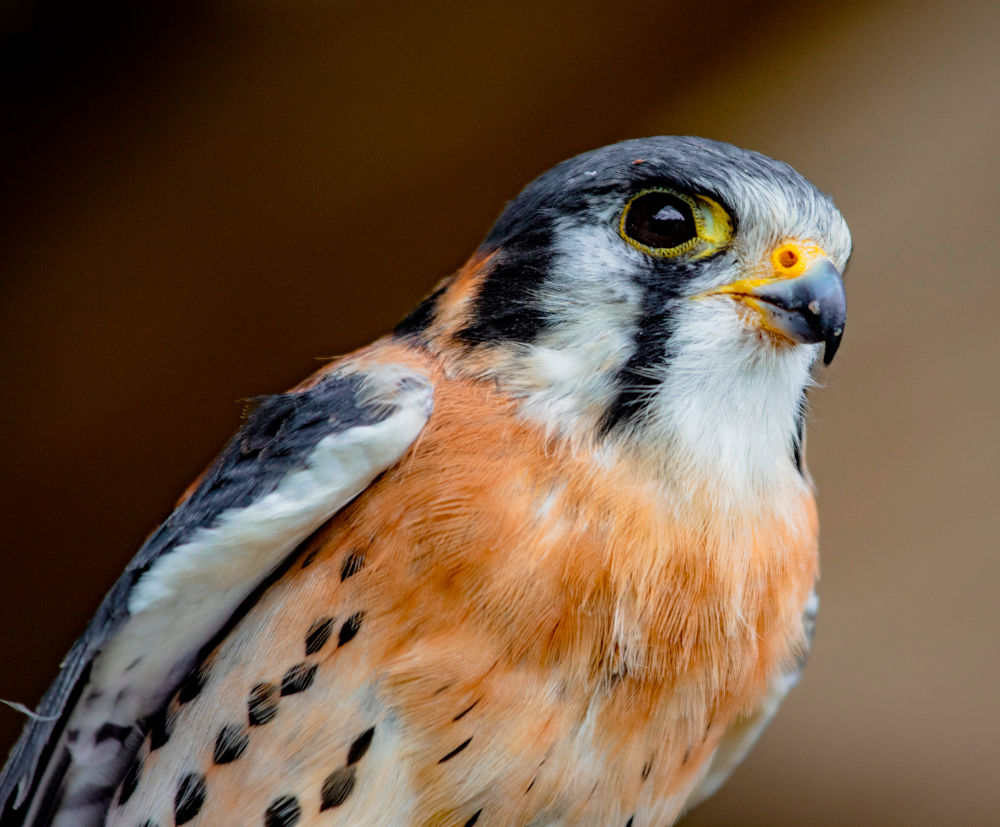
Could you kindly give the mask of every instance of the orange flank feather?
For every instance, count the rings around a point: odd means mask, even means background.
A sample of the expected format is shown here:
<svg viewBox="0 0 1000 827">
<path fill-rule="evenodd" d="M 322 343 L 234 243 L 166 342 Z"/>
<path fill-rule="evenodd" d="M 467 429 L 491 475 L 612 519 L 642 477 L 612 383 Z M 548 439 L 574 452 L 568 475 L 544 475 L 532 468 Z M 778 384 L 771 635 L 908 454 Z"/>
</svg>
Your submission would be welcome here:
<svg viewBox="0 0 1000 827">
<path fill-rule="evenodd" d="M 639 809 L 645 816 L 635 824 L 669 824 L 678 814 L 727 728 L 758 705 L 771 680 L 803 647 L 802 612 L 817 573 L 815 506 L 804 483 L 774 494 L 773 508 L 726 507 L 693 483 L 685 498 L 670 497 L 630 458 L 598 459 L 517 416 L 514 402 L 484 383 L 443 372 L 441 361 L 397 342 L 383 341 L 339 364 L 403 363 L 429 375 L 435 387 L 434 414 L 409 453 L 306 542 L 296 562 L 259 598 L 206 662 L 204 687 L 195 701 L 169 705 L 174 730 L 204 731 L 202 755 L 170 743 L 146 756 L 143 782 L 126 806 L 112 809 L 111 824 L 128 824 L 154 800 L 165 815 L 172 811 L 175 785 L 156 787 L 154 767 L 159 761 L 207 774 L 203 824 L 253 822 L 276 797 L 286 793 L 302 802 L 305 823 L 463 825 L 475 823 L 549 823 L 623 824 Z M 226 721 L 246 725 L 248 696 L 262 685 L 274 696 L 274 720 L 245 727 L 246 755 L 236 763 L 214 762 L 212 741 Z M 462 296 L 450 295 L 438 318 L 461 315 Z M 460 274 L 455 285 L 474 284 L 483 262 Z M 295 678 L 312 670 L 310 691 L 295 691 Z M 322 645 L 304 643 L 313 630 L 327 629 Z M 317 818 L 336 809 L 341 820 Z"/>
</svg>

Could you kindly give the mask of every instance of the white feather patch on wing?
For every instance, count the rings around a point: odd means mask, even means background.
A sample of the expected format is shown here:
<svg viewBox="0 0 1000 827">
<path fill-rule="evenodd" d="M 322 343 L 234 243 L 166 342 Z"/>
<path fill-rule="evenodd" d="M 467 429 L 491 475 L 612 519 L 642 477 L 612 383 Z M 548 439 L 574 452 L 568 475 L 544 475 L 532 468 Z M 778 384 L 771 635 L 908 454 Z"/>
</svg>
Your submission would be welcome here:
<svg viewBox="0 0 1000 827">
<path fill-rule="evenodd" d="M 105 676 L 120 674 L 137 658 L 155 650 L 156 658 L 146 658 L 128 673 L 129 686 L 155 688 L 164 682 L 163 666 L 181 657 L 192 641 L 205 640 L 223 624 L 242 599 L 306 537 L 361 492 L 382 472 L 402 456 L 422 429 L 429 415 L 429 386 L 410 391 L 425 398 L 404 400 L 395 414 L 376 424 L 354 427 L 320 440 L 302 468 L 289 474 L 274 491 L 246 507 L 223 512 L 213 527 L 198 529 L 188 541 L 160 559 L 142 576 L 129 598 L 130 619 L 95 664 L 91 683 L 103 684 Z"/>
<path fill-rule="evenodd" d="M 427 378 L 402 367 L 379 366 L 364 371 L 363 404 L 377 408 L 383 405 L 388 415 L 377 423 L 352 426 L 321 439 L 296 470 L 289 472 L 272 491 L 249 505 L 222 511 L 211 526 L 196 529 L 188 539 L 154 562 L 139 580 L 128 598 L 129 617 L 94 660 L 88 687 L 69 720 L 62 739 L 69 751 L 75 768 L 67 773 L 59 816 L 76 825 L 98 823 L 100 808 L 90 815 L 85 802 L 75 803 L 89 789 L 115 782 L 129 753 L 116 739 L 101 739 L 95 735 L 106 722 L 131 727 L 143 716 L 155 710 L 191 667 L 200 648 L 224 625 L 238 605 L 310 534 L 364 490 L 379 475 L 403 456 L 428 421 L 432 407 L 432 387 Z M 33 806 L 26 823 L 31 823 L 38 806 Z M 75 730 L 76 738 L 65 736 Z"/>
</svg>

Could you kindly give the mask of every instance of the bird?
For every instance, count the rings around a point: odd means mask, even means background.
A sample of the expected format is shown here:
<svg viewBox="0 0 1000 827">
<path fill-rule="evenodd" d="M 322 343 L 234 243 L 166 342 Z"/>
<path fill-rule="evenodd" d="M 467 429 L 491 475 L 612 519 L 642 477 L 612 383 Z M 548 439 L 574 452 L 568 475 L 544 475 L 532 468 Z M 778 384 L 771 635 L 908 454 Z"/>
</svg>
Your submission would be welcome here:
<svg viewBox="0 0 1000 827">
<path fill-rule="evenodd" d="M 572 157 L 539 176 L 508 203 L 478 249 L 385 337 L 327 364 L 290 392 L 254 399 L 238 431 L 127 566 L 68 655 L 10 755 L 0 780 L 1 825 L 268 825 L 669 825 L 718 789 L 751 747 L 801 672 L 816 617 L 818 556 L 816 496 L 804 455 L 807 393 L 840 346 L 847 316 L 843 274 L 851 253 L 851 233 L 832 200 L 785 163 L 726 143 L 695 137 L 660 136 L 627 140 Z"/>
</svg>

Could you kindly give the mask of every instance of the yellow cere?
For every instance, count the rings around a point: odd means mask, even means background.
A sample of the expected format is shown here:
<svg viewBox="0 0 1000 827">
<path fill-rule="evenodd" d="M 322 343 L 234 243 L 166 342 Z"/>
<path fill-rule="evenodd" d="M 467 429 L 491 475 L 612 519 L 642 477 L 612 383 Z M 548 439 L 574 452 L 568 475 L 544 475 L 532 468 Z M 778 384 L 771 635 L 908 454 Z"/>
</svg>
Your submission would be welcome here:
<svg viewBox="0 0 1000 827">
<path fill-rule="evenodd" d="M 823 249 L 810 242 L 786 241 L 773 249 L 769 257 L 773 275 L 743 279 L 708 291 L 694 298 L 702 298 L 713 295 L 726 294 L 743 298 L 754 289 L 778 280 L 791 279 L 801 276 L 815 261 L 829 258 Z"/>
<path fill-rule="evenodd" d="M 772 251 L 771 260 L 775 278 L 794 278 L 800 276 L 811 265 L 818 260 L 828 258 L 824 250 L 818 246 L 809 242 L 787 241 L 778 246 Z"/>
<path fill-rule="evenodd" d="M 699 259 L 715 253 L 729 242 L 732 236 L 732 223 L 724 208 L 714 200 L 705 196 L 689 194 L 665 187 L 659 187 L 642 190 L 630 199 L 622 212 L 619 222 L 619 232 L 622 238 L 634 247 L 649 255 L 664 258 L 672 258 L 687 253 L 691 253 L 690 259 Z M 669 248 L 652 248 L 630 237 L 626 231 L 625 226 L 631 205 L 636 199 L 653 192 L 665 192 L 687 203 L 691 208 L 697 232 L 697 236 L 682 244 Z"/>
</svg>

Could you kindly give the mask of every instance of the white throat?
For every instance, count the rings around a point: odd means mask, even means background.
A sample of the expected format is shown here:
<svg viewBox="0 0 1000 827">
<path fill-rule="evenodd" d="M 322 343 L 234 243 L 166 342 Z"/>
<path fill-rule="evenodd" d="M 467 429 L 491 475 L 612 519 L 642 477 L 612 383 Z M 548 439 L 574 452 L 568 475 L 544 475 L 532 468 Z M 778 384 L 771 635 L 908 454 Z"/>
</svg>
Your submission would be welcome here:
<svg viewBox="0 0 1000 827">
<path fill-rule="evenodd" d="M 655 452 L 660 445 L 673 477 L 693 481 L 711 481 L 718 496 L 773 492 L 801 479 L 793 457 L 797 420 L 818 346 L 778 346 L 746 328 L 737 305 L 725 296 L 713 299 L 689 301 L 682 309 L 670 345 L 671 355 L 662 369 L 662 378 L 644 424 L 643 449 Z"/>
</svg>

